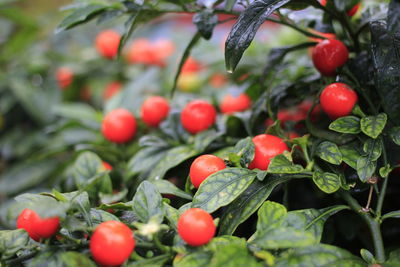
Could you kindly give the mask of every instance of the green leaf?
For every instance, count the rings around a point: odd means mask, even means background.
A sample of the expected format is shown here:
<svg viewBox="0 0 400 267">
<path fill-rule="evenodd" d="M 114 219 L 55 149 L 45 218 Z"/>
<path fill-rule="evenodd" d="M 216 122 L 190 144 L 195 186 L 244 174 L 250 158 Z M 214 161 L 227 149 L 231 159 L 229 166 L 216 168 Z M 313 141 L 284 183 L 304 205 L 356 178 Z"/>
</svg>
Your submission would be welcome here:
<svg viewBox="0 0 400 267">
<path fill-rule="evenodd" d="M 391 138 L 395 144 L 400 145 L 400 127 L 398 126 L 399 127 L 394 127 L 391 129 L 390 129 L 389 133 Z"/>
<path fill-rule="evenodd" d="M 360 125 L 360 118 L 353 116 L 344 116 L 346 117 L 341 117 L 332 122 L 329 126 L 329 129 L 340 133 L 351 134 L 357 134 L 361 132 Z"/>
<path fill-rule="evenodd" d="M 103 11 L 107 9 L 107 6 L 103 5 L 95 4 L 91 4 L 93 5 L 88 5 L 82 8 L 79 8 L 74 11 L 61 22 L 56 29 L 55 33 L 58 33 L 76 26 L 80 24 L 84 23 L 92 19 L 103 12 Z"/>
<path fill-rule="evenodd" d="M 231 154 L 229 154 L 229 159 L 234 163 L 240 166 L 244 167 L 248 167 L 248 166 L 252 161 L 254 159 L 255 147 L 251 137 L 247 137 L 247 138 L 240 140 L 235 146 Z"/>
<path fill-rule="evenodd" d="M 363 151 L 368 154 L 369 159 L 372 161 L 376 161 L 381 156 L 382 152 L 382 146 L 380 140 L 373 139 L 369 139 L 364 143 L 363 147 Z"/>
<path fill-rule="evenodd" d="M 62 218 L 66 217 L 66 212 L 70 206 L 70 203 L 60 202 L 52 197 L 38 194 L 25 193 L 14 198 L 18 203 L 18 207 L 21 211 L 26 208 L 31 209 L 38 213 L 40 217 L 46 218 L 58 216 Z"/>
<path fill-rule="evenodd" d="M 119 221 L 118 217 L 110 213 L 100 209 L 91 208 L 93 209 L 90 209 L 90 218 L 91 222 L 95 225 L 97 225 L 103 222 L 108 221 Z"/>
<path fill-rule="evenodd" d="M 177 196 L 188 200 L 192 200 L 192 196 L 189 194 L 183 191 L 178 188 L 172 183 L 168 181 L 164 180 L 157 180 L 150 182 L 152 183 L 156 186 L 157 190 L 162 194 L 169 194 Z"/>
<path fill-rule="evenodd" d="M 340 146 L 339 148 L 342 155 L 342 160 L 352 168 L 356 170 L 357 168 L 357 161 L 361 155 L 360 154 L 357 148 L 357 146 L 361 146 L 357 144 L 359 143 L 352 145 L 351 144 L 345 145 Z"/>
<path fill-rule="evenodd" d="M 198 152 L 202 152 L 207 149 L 207 148 L 209 145 L 223 134 L 223 132 L 217 132 L 217 131 L 213 129 L 209 129 L 211 130 L 204 131 L 197 134 L 196 135 L 194 139 L 194 147 Z"/>
<path fill-rule="evenodd" d="M 254 240 L 251 241 L 251 243 L 263 249 L 280 249 L 300 247 L 305 247 L 310 246 L 318 242 L 316 240 L 313 235 L 313 234 L 293 228 L 289 227 L 281 227 L 277 228 L 272 228 L 266 231 L 262 232 L 256 232 L 256 236 Z"/>
<path fill-rule="evenodd" d="M 219 248 L 214 254 L 211 261 L 209 265 L 215 267 L 221 266 L 240 267 L 244 266 L 255 267 L 259 267 L 263 266 L 262 264 L 257 262 L 255 258 L 250 255 L 246 247 L 246 243 L 243 239 L 239 244 L 238 242 L 228 244 Z"/>
<path fill-rule="evenodd" d="M 376 261 L 372 253 L 366 249 L 361 249 L 360 252 L 361 257 L 365 260 L 363 261 L 365 261 L 370 264 L 376 263 Z"/>
<path fill-rule="evenodd" d="M 380 135 L 384 128 L 386 124 L 387 120 L 387 116 L 385 113 L 381 113 L 376 116 L 367 116 L 363 118 L 362 118 L 360 123 L 362 132 L 368 136 L 375 139 Z"/>
<path fill-rule="evenodd" d="M 232 10 L 234 6 L 237 1 L 238 0 L 228 0 L 226 1 L 225 2 L 225 10 L 228 11 L 232 11 Z"/>
<path fill-rule="evenodd" d="M 170 256 L 168 255 L 160 255 L 150 258 L 144 258 L 140 260 L 138 260 L 130 264 L 126 265 L 126 267 L 161 267 L 165 266 L 165 264 L 170 258 Z"/>
<path fill-rule="evenodd" d="M 154 166 L 162 160 L 170 147 L 158 147 L 150 146 L 142 149 L 135 154 L 129 161 L 127 167 L 128 172 L 132 175 L 153 170 Z"/>
<path fill-rule="evenodd" d="M 147 223 L 152 217 L 157 216 L 160 224 L 163 221 L 164 211 L 162 202 L 162 198 L 156 187 L 151 183 L 147 181 L 143 181 L 139 186 L 135 195 L 133 199 L 132 206 L 133 210 L 139 218 L 143 223 Z"/>
<path fill-rule="evenodd" d="M 209 266 L 209 265 L 212 255 L 210 252 L 206 251 L 198 251 L 191 253 L 187 254 L 182 257 L 175 257 L 173 264 L 173 266 L 178 267 L 183 267 L 204 266 Z"/>
<path fill-rule="evenodd" d="M 313 174 L 313 179 L 314 183 L 318 186 L 318 188 L 324 192 L 329 194 L 335 192 L 339 189 L 341 184 L 340 177 L 337 175 L 333 173 L 326 172 L 322 173 L 322 172 L 315 171 Z"/>
<path fill-rule="evenodd" d="M 177 230 L 177 223 L 179 219 L 180 215 L 180 212 L 176 209 L 168 204 L 164 202 L 163 203 L 163 204 L 165 212 L 165 216 L 167 220 L 168 220 L 175 230 Z"/>
<path fill-rule="evenodd" d="M 318 145 L 316 153 L 322 159 L 328 162 L 336 165 L 340 165 L 342 161 L 342 155 L 337 145 L 334 143 L 328 141 L 324 141 Z"/>
<path fill-rule="evenodd" d="M 227 205 L 237 198 L 252 182 L 255 178 L 257 174 L 250 170 L 242 168 L 226 168 L 209 176 L 200 186 L 193 199 L 192 207 L 200 208 L 210 213 L 213 212 L 219 208 Z"/>
<path fill-rule="evenodd" d="M 81 103 L 63 103 L 55 108 L 54 113 L 62 117 L 81 122 L 85 125 L 97 130 L 101 129 L 100 128 L 102 117 L 101 113 L 95 111 L 93 107 L 87 104 Z"/>
<path fill-rule="evenodd" d="M 291 1 L 289 0 L 259 0 L 251 3 L 244 12 L 241 13 L 237 21 L 232 28 L 226 41 L 225 46 L 225 62 L 227 71 L 232 73 L 235 69 L 241 58 L 244 52 L 249 46 L 253 39 L 258 29 L 273 12 L 277 9 Z"/>
<path fill-rule="evenodd" d="M 148 180 L 155 180 L 162 179 L 168 170 L 172 168 L 177 166 L 184 161 L 199 153 L 191 147 L 182 145 L 183 146 L 178 146 L 168 150 L 161 160 L 154 166 L 148 177 Z"/>
<path fill-rule="evenodd" d="M 292 163 L 285 155 L 281 154 L 276 156 L 271 160 L 267 170 L 268 173 L 283 174 L 290 174 L 299 173 L 303 171 L 304 171 L 304 169 L 301 165 L 295 164 Z"/>
<path fill-rule="evenodd" d="M 195 14 L 193 17 L 193 22 L 196 26 L 198 31 L 202 36 L 204 39 L 209 40 L 211 37 L 215 26 L 217 25 L 218 21 L 218 16 L 214 13 L 212 9 L 205 9 L 200 12 Z"/>
<path fill-rule="evenodd" d="M 388 32 L 391 34 L 396 36 L 400 31 L 400 5 L 399 1 L 395 0 L 391 0 L 388 9 L 387 22 Z"/>
<path fill-rule="evenodd" d="M 361 156 L 357 161 L 357 173 L 359 177 L 362 182 L 366 182 L 368 179 L 372 177 L 376 169 L 376 161 L 372 161 L 369 157 Z"/>
<path fill-rule="evenodd" d="M 344 266 L 361 267 L 365 267 L 365 263 L 359 258 L 353 255 L 349 252 L 343 249 L 334 246 L 322 244 L 316 244 L 316 245 L 305 247 L 292 249 L 282 254 L 282 256 L 278 258 L 276 262 L 275 267 L 280 267 L 315 266 L 337 266 L 335 267 Z"/>
<path fill-rule="evenodd" d="M 396 210 L 398 211 L 393 211 L 385 214 L 385 215 L 382 216 L 382 220 L 384 220 L 390 218 L 400 218 L 400 210 Z"/>
<path fill-rule="evenodd" d="M 59 266 L 68 267 L 76 267 L 80 266 L 91 267 L 96 267 L 97 265 L 85 255 L 84 254 L 72 251 L 66 251 L 68 252 L 63 252 L 58 254 L 58 262 Z"/>
<path fill-rule="evenodd" d="M 229 235 L 233 234 L 235 230 L 239 225 L 245 221 L 260 207 L 269 196 L 275 187 L 280 184 L 288 181 L 292 178 L 289 176 L 280 177 L 272 178 L 262 182 L 256 180 L 234 201 L 230 204 L 224 212 L 221 218 L 219 225 L 219 235 Z"/>
<path fill-rule="evenodd" d="M 389 177 L 388 176 L 393 169 L 392 168 L 388 163 L 387 165 L 380 168 L 379 171 L 379 175 L 383 178 Z"/>
<path fill-rule="evenodd" d="M 399 266 L 400 262 L 400 249 L 397 249 L 389 253 L 389 258 L 384 264 L 385 267 L 395 267 Z"/>
<path fill-rule="evenodd" d="M 258 211 L 257 230 L 257 232 L 261 232 L 266 231 L 273 228 L 277 228 L 280 227 L 285 220 L 287 215 L 287 211 L 286 208 L 282 205 L 278 203 L 270 201 L 266 201 L 261 207 Z"/>
<path fill-rule="evenodd" d="M 26 231 L 22 229 L 17 229 L 19 230 L 4 230 L 0 231 L 0 259 L 3 260 L 13 258 L 18 251 L 25 249 L 30 239 L 29 235 Z"/>
</svg>

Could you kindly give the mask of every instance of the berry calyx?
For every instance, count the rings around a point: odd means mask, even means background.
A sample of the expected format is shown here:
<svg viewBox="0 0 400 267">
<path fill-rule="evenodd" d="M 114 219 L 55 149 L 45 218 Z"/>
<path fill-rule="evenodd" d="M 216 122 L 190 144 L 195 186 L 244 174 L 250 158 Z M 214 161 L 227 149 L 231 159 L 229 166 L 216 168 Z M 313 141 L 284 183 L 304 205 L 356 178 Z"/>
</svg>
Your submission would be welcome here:
<svg viewBox="0 0 400 267">
<path fill-rule="evenodd" d="M 30 237 L 36 241 L 40 241 L 41 239 L 45 239 L 50 237 L 57 233 L 58 229 L 59 229 L 60 223 L 59 217 L 42 218 L 34 211 L 30 209 L 24 209 L 20 214 L 17 219 L 17 229 L 23 229 L 27 231 Z"/>
<path fill-rule="evenodd" d="M 149 126 L 157 127 L 167 116 L 169 112 L 170 109 L 168 101 L 164 98 L 160 96 L 153 96 L 145 100 L 141 108 L 141 117 L 143 121 L 144 122 Z"/>
<path fill-rule="evenodd" d="M 197 133 L 203 131 L 207 129 L 215 123 L 217 113 L 215 109 L 211 104 L 206 101 L 202 100 L 195 100 L 190 102 L 186 105 L 182 111 L 181 116 L 181 122 L 183 126 L 186 130 L 192 134 L 196 134 Z"/>
<path fill-rule="evenodd" d="M 96 38 L 95 43 L 96 48 L 100 55 L 104 57 L 109 59 L 113 59 L 117 54 L 118 53 L 118 49 L 121 37 L 120 34 L 112 30 L 106 30 L 99 33 Z"/>
<path fill-rule="evenodd" d="M 328 76 L 334 76 L 336 73 L 336 69 L 342 66 L 347 62 L 348 58 L 348 50 L 346 46 L 340 41 L 335 39 L 327 39 L 320 42 L 313 48 L 312 53 L 312 58 L 314 65 L 319 72 L 323 75 Z"/>
<path fill-rule="evenodd" d="M 265 134 L 256 135 L 252 140 L 255 146 L 255 155 L 253 161 L 249 164 L 249 169 L 253 169 L 257 168 L 261 170 L 267 170 L 269 165 L 272 158 L 278 155 L 283 153 L 285 151 L 289 151 L 287 146 L 281 138 L 271 135 Z"/>
<path fill-rule="evenodd" d="M 216 229 L 212 216 L 204 210 L 197 208 L 191 208 L 183 213 L 180 217 L 177 224 L 178 232 L 181 238 L 188 244 L 192 246 L 199 246 L 203 245 L 207 243 L 214 237 Z"/>
<path fill-rule="evenodd" d="M 327 113 L 329 117 L 333 120 L 350 114 L 355 104 L 357 103 L 358 97 L 355 91 L 353 90 L 347 85 L 343 83 L 333 83 L 324 88 L 320 96 L 320 100 L 321 106 L 325 113 Z"/>
<path fill-rule="evenodd" d="M 244 111 L 250 107 L 251 105 L 251 99 L 246 94 L 242 93 L 236 97 L 232 95 L 226 95 L 223 99 L 220 105 L 220 109 L 222 113 L 229 114 L 231 114 L 235 112 L 239 112 Z"/>
<path fill-rule="evenodd" d="M 212 174 L 226 168 L 225 162 L 220 158 L 216 156 L 212 155 L 203 155 L 196 158 L 191 165 L 189 175 L 191 181 L 195 188 L 199 188 L 200 184 L 208 177 Z"/>
<path fill-rule="evenodd" d="M 107 114 L 104 118 L 102 124 L 102 133 L 106 139 L 112 142 L 119 143 L 125 143 L 131 140 L 135 136 L 136 132 L 136 120 L 132 113 L 125 109 L 120 108 L 112 111 Z"/>
<path fill-rule="evenodd" d="M 135 242 L 132 231 L 129 227 L 122 223 L 117 221 L 107 221 L 98 225 L 95 230 L 90 240 L 90 250 L 92 254 L 94 259 L 99 265 L 108 266 L 118 266 L 124 263 L 130 256 L 135 247 Z"/>
</svg>

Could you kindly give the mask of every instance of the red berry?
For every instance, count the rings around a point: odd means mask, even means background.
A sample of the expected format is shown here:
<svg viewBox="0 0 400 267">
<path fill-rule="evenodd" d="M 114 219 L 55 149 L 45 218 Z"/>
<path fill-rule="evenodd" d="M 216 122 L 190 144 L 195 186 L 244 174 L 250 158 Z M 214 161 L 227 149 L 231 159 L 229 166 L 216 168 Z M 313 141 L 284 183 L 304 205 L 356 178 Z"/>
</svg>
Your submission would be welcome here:
<svg viewBox="0 0 400 267">
<path fill-rule="evenodd" d="M 95 41 L 96 48 L 99 53 L 104 57 L 110 59 L 114 58 L 117 54 L 118 53 L 118 49 L 121 37 L 120 34 L 114 31 L 110 30 L 105 30 L 98 34 Z"/>
<path fill-rule="evenodd" d="M 347 15 L 351 17 L 355 15 L 360 7 L 361 5 L 361 3 L 359 3 L 357 4 L 347 11 Z"/>
<path fill-rule="evenodd" d="M 193 134 L 203 131 L 207 129 L 215 123 L 216 118 L 216 114 L 217 114 L 215 109 L 212 105 L 205 101 L 201 100 L 194 100 L 187 104 L 182 111 L 181 116 L 181 122 L 184 128 L 189 132 Z"/>
<path fill-rule="evenodd" d="M 333 83 L 324 88 L 320 96 L 320 101 L 322 109 L 326 112 L 331 119 L 336 119 L 340 117 L 349 115 L 352 111 L 352 110 L 358 99 L 356 92 L 347 85 L 343 83 Z"/>
<path fill-rule="evenodd" d="M 147 65 L 154 65 L 162 67 L 166 66 L 166 59 L 173 53 L 175 49 L 175 45 L 169 40 L 160 39 L 152 43 L 147 39 L 143 38 L 134 41 L 131 46 L 128 53 L 128 61 L 131 63 L 139 63 Z"/>
<path fill-rule="evenodd" d="M 203 245 L 207 243 L 212 239 L 215 234 L 216 228 L 211 215 L 205 211 L 201 209 L 197 208 L 191 208 L 183 213 L 179 218 L 177 227 L 180 237 L 188 244 L 192 246 L 199 246 Z"/>
<path fill-rule="evenodd" d="M 252 139 L 255 146 L 255 155 L 253 161 L 249 164 L 249 169 L 253 169 L 257 168 L 261 170 L 267 170 L 267 169 L 272 158 L 284 152 L 289 150 L 287 146 L 281 138 L 271 135 L 266 134 L 262 134 L 256 136 Z"/>
<path fill-rule="evenodd" d="M 72 84 L 74 74 L 73 74 L 72 70 L 66 67 L 60 67 L 56 72 L 56 77 L 58 84 L 61 89 L 65 89 Z"/>
<path fill-rule="evenodd" d="M 113 168 L 109 163 L 103 161 L 102 163 L 103 167 L 107 170 L 111 170 L 109 171 L 113 170 Z"/>
<path fill-rule="evenodd" d="M 106 87 L 103 94 L 103 99 L 106 100 L 110 99 L 113 96 L 121 90 L 122 86 L 122 84 L 120 82 L 116 81 L 109 83 Z"/>
<path fill-rule="evenodd" d="M 136 132 L 136 120 L 134 116 L 128 110 L 121 108 L 112 111 L 107 114 L 104 118 L 102 124 L 102 132 L 105 138 L 112 142 L 119 143 L 124 143 L 129 141 L 135 136 Z"/>
<path fill-rule="evenodd" d="M 59 217 L 42 218 L 34 211 L 30 209 L 24 209 L 20 214 L 17 219 L 17 229 L 25 229 L 28 233 L 30 237 L 36 241 L 40 241 L 42 239 L 48 238 L 52 236 L 57 233 L 58 229 L 59 229 L 60 223 Z"/>
<path fill-rule="evenodd" d="M 133 233 L 129 227 L 122 223 L 117 221 L 106 221 L 97 226 L 90 240 L 90 249 L 94 259 L 99 265 L 108 266 L 118 266 L 124 263 L 130 256 L 135 246 L 135 241 L 133 235 Z"/>
<path fill-rule="evenodd" d="M 209 176 L 214 173 L 226 168 L 225 162 L 220 158 L 216 156 L 212 155 L 203 155 L 196 158 L 191 165 L 190 170 L 189 176 L 191 181 L 195 188 L 198 188 L 203 181 Z"/>
<path fill-rule="evenodd" d="M 209 82 L 212 87 L 216 88 L 220 88 L 226 85 L 228 81 L 227 82 L 227 78 L 224 74 L 220 73 L 215 73 L 215 74 L 211 76 Z"/>
<path fill-rule="evenodd" d="M 251 99 L 245 94 L 241 94 L 236 97 L 235 97 L 231 95 L 226 95 L 222 101 L 220 105 L 221 112 L 227 114 L 231 114 L 235 112 L 238 112 L 243 111 L 249 108 L 251 104 Z"/>
<path fill-rule="evenodd" d="M 348 58 L 348 50 L 346 46 L 342 42 L 335 39 L 327 39 L 318 43 L 313 49 L 312 54 L 312 58 L 314 65 L 319 72 L 323 75 L 328 76 L 334 76 L 336 73 L 336 69 L 342 66 L 347 62 Z"/>
<path fill-rule="evenodd" d="M 141 108 L 141 117 L 144 122 L 149 126 L 157 127 L 160 123 L 160 122 L 166 118 L 169 112 L 170 107 L 168 101 L 164 98 L 160 96 L 153 96 L 144 101 L 144 102 Z"/>
<path fill-rule="evenodd" d="M 181 73 L 193 72 L 197 72 L 203 69 L 203 65 L 192 57 L 187 58 L 187 59 L 182 67 Z"/>
</svg>

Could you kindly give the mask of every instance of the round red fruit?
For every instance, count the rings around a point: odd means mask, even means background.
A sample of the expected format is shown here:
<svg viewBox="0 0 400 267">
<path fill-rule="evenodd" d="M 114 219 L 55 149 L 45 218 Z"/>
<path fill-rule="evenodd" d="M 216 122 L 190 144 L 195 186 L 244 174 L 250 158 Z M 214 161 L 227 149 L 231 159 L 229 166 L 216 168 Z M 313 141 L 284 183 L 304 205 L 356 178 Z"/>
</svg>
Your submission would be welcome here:
<svg viewBox="0 0 400 267">
<path fill-rule="evenodd" d="M 135 241 L 133 235 L 133 233 L 129 227 L 122 223 L 117 221 L 106 221 L 97 226 L 90 240 L 90 249 L 94 259 L 99 265 L 106 266 L 118 266 L 124 263 L 130 256 L 135 246 Z"/>
<path fill-rule="evenodd" d="M 207 243 L 214 237 L 216 229 L 212 216 L 204 210 L 197 208 L 191 208 L 183 213 L 179 218 L 177 227 L 180 237 L 188 244 L 192 246 L 199 246 L 203 245 Z"/>
<path fill-rule="evenodd" d="M 312 58 L 314 65 L 319 72 L 323 75 L 328 76 L 334 76 L 336 73 L 336 69 L 342 66 L 347 62 L 348 58 L 348 50 L 346 46 L 340 41 L 335 39 L 327 39 L 318 43 L 313 49 L 312 54 Z"/>
<path fill-rule="evenodd" d="M 162 121 L 166 118 L 169 112 L 170 108 L 168 101 L 164 98 L 160 96 L 153 96 L 144 101 L 144 102 L 141 108 L 141 117 L 144 122 L 149 126 L 157 127 L 160 123 Z"/>
<path fill-rule="evenodd" d="M 187 58 L 187 59 L 182 67 L 181 73 L 193 72 L 197 72 L 203 69 L 203 65 L 195 59 L 192 57 Z"/>
<path fill-rule="evenodd" d="M 113 170 L 113 167 L 108 163 L 103 161 L 102 163 L 102 167 L 103 165 L 104 169 L 112 171 L 110 170 Z"/>
<path fill-rule="evenodd" d="M 118 53 L 118 49 L 121 37 L 120 34 L 112 30 L 105 30 L 98 34 L 95 41 L 96 48 L 99 53 L 104 57 L 110 59 L 114 58 L 117 54 Z"/>
<path fill-rule="evenodd" d="M 281 138 L 271 135 L 266 134 L 262 134 L 256 136 L 252 139 L 255 146 L 255 155 L 253 161 L 249 164 L 249 169 L 253 169 L 257 168 L 261 170 L 267 170 L 267 169 L 272 158 L 284 152 L 289 150 L 287 146 Z"/>
<path fill-rule="evenodd" d="M 247 95 L 242 93 L 236 97 L 235 97 L 231 95 L 226 95 L 222 101 L 220 105 L 221 112 L 227 114 L 231 114 L 235 112 L 239 112 L 244 111 L 250 107 L 251 105 L 251 100 Z"/>
<path fill-rule="evenodd" d="M 71 85 L 73 81 L 73 77 L 74 75 L 71 69 L 66 67 L 60 67 L 56 72 L 56 77 L 58 84 L 61 89 L 65 89 Z"/>
<path fill-rule="evenodd" d="M 125 143 L 131 140 L 135 136 L 136 132 L 136 120 L 132 113 L 125 109 L 120 108 L 112 111 L 107 114 L 104 118 L 102 124 L 102 133 L 106 139 L 112 142 L 119 143 Z"/>
<path fill-rule="evenodd" d="M 203 155 L 196 158 L 191 165 L 190 170 L 189 176 L 191 181 L 195 188 L 198 188 L 203 181 L 209 176 L 214 173 L 226 168 L 225 162 L 220 158 L 216 156 L 212 155 Z"/>
<path fill-rule="evenodd" d="M 58 230 L 60 225 L 60 221 L 58 217 L 45 218 L 41 218 L 36 212 L 30 209 L 24 209 L 20 214 L 17 219 L 17 229 L 25 229 L 28 233 L 30 237 L 36 241 L 40 241 L 42 239 L 48 238 L 56 234 Z"/>
<path fill-rule="evenodd" d="M 189 132 L 193 134 L 203 131 L 207 129 L 215 123 L 216 117 L 216 113 L 217 115 L 215 108 L 211 104 L 206 101 L 200 100 L 194 100 L 187 104 L 182 111 L 181 116 L 181 122 L 184 128 Z"/>
<path fill-rule="evenodd" d="M 120 82 L 116 81 L 109 83 L 106 87 L 103 94 L 103 99 L 106 100 L 110 99 L 111 98 L 117 93 L 120 91 L 121 91 L 122 85 Z"/>
<path fill-rule="evenodd" d="M 347 85 L 343 83 L 333 83 L 324 88 L 320 96 L 320 100 L 321 106 L 325 113 L 332 119 L 337 119 L 337 118 L 349 115 L 352 111 L 352 110 L 358 99 L 357 93 Z"/>
</svg>

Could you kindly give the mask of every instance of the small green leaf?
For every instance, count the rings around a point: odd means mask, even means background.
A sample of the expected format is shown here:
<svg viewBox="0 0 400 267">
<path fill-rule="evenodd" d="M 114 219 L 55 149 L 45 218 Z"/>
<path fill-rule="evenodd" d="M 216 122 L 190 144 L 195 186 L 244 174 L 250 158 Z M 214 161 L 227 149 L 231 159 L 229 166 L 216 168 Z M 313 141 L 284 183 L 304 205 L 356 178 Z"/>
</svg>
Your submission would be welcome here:
<svg viewBox="0 0 400 267">
<path fill-rule="evenodd" d="M 164 254 L 166 255 L 163 255 L 155 256 L 151 258 L 145 258 L 138 260 L 126 265 L 126 267 L 160 267 L 165 266 L 165 263 L 170 259 L 170 255 Z"/>
<path fill-rule="evenodd" d="M 5 260 L 11 258 L 13 258 L 18 251 L 25 249 L 30 239 L 29 235 L 26 231 L 22 229 L 17 229 L 19 230 L 4 230 L 0 231 L 0 258 L 1 260 Z"/>
<path fill-rule="evenodd" d="M 212 253 L 207 251 L 198 251 L 191 253 L 187 254 L 182 257 L 175 257 L 174 261 L 173 262 L 173 266 L 178 267 L 183 267 L 204 266 L 209 266 L 210 260 L 211 262 Z"/>
<path fill-rule="evenodd" d="M 247 138 L 240 140 L 235 146 L 231 154 L 229 154 L 229 159 L 234 163 L 243 167 L 247 167 L 251 163 L 254 158 L 255 149 L 254 144 L 251 137 L 247 137 Z"/>
<path fill-rule="evenodd" d="M 169 194 L 177 196 L 188 200 L 192 200 L 192 196 L 189 194 L 181 190 L 172 183 L 166 180 L 157 180 L 150 182 L 153 183 L 161 194 Z"/>
<path fill-rule="evenodd" d="M 96 267 L 96 264 L 85 255 L 84 254 L 72 251 L 68 251 L 66 252 L 62 252 L 58 254 L 58 261 L 59 266 L 68 267 L 75 267 L 79 266 L 92 267 Z"/>
<path fill-rule="evenodd" d="M 375 171 L 376 167 L 376 161 L 372 161 L 369 157 L 361 156 L 357 161 L 357 173 L 359 177 L 362 182 L 366 182 L 368 179 L 372 177 Z"/>
<path fill-rule="evenodd" d="M 340 133 L 351 134 L 357 134 L 361 132 L 360 125 L 360 118 L 353 116 L 346 116 L 337 119 L 334 121 L 329 125 L 329 129 Z"/>
<path fill-rule="evenodd" d="M 396 127 L 393 127 L 389 132 L 391 138 L 395 144 L 400 145 L 400 126 Z"/>
<path fill-rule="evenodd" d="M 180 213 L 178 210 L 168 204 L 164 202 L 163 204 L 165 212 L 165 216 L 167 220 L 168 220 L 175 230 L 177 230 L 177 223 L 179 219 Z"/>
<path fill-rule="evenodd" d="M 257 230 L 259 232 L 267 231 L 267 230 L 280 227 L 285 220 L 287 215 L 287 211 L 285 207 L 282 205 L 278 203 L 270 201 L 266 201 L 261 207 L 258 211 Z"/>
<path fill-rule="evenodd" d="M 93 209 L 90 209 L 90 214 L 91 222 L 96 225 L 103 223 L 101 222 L 110 221 L 119 221 L 118 217 L 110 213 L 100 209 L 91 208 Z"/>
<path fill-rule="evenodd" d="M 156 187 L 151 183 L 147 181 L 143 181 L 139 186 L 135 195 L 133 199 L 132 206 L 133 210 L 139 218 L 143 223 L 147 223 L 151 218 L 155 216 L 159 216 L 159 223 L 161 223 L 163 218 L 164 212 L 162 201 L 162 198 Z"/>
<path fill-rule="evenodd" d="M 340 177 L 337 175 L 333 173 L 326 172 L 322 173 L 322 172 L 315 171 L 313 174 L 313 180 L 316 185 L 324 192 L 329 194 L 335 192 L 339 189 L 341 184 Z"/>
<path fill-rule="evenodd" d="M 393 169 L 392 168 L 388 163 L 386 166 L 380 168 L 379 171 L 379 175 L 383 178 L 389 177 L 388 176 Z"/>
<path fill-rule="evenodd" d="M 213 174 L 203 181 L 193 199 L 192 207 L 201 208 L 210 213 L 213 212 L 219 208 L 227 205 L 237 198 L 252 182 L 255 178 L 257 174 L 256 172 L 242 168 L 227 168 Z"/>
<path fill-rule="evenodd" d="M 215 251 L 210 263 L 209 266 L 222 266 L 239 267 L 243 266 L 254 267 L 262 267 L 263 265 L 257 262 L 255 258 L 250 255 L 247 249 L 245 240 L 240 240 L 241 242 L 230 243 L 220 247 L 217 251 Z"/>
<path fill-rule="evenodd" d="M 382 216 L 382 220 L 384 220 L 390 218 L 400 218 L 400 210 L 396 210 L 398 211 L 393 211 L 385 214 L 385 215 Z"/>
<path fill-rule="evenodd" d="M 70 203 L 60 202 L 52 197 L 38 194 L 24 193 L 26 194 L 18 195 L 15 199 L 18 203 L 18 207 L 21 211 L 26 208 L 34 210 L 40 216 L 44 218 L 54 217 L 57 216 L 63 218 L 66 216 L 66 212 L 70 206 Z"/>
<path fill-rule="evenodd" d="M 304 171 L 304 169 L 301 165 L 295 164 L 292 163 L 285 155 L 281 154 L 274 157 L 269 164 L 267 172 L 269 173 L 282 174 L 288 174 L 299 173 L 303 171 Z"/>
<path fill-rule="evenodd" d="M 361 249 L 360 252 L 361 257 L 368 263 L 371 264 L 376 263 L 376 261 L 372 253 L 366 249 Z"/>
<path fill-rule="evenodd" d="M 300 247 L 305 247 L 310 246 L 316 243 L 314 236 L 310 233 L 299 230 L 289 227 L 281 227 L 277 228 L 272 228 L 264 232 L 256 232 L 256 238 L 250 242 L 264 249 L 280 249 Z"/>
<path fill-rule="evenodd" d="M 318 145 L 316 153 L 322 159 L 328 162 L 336 165 L 340 165 L 342 161 L 342 155 L 337 145 L 334 143 L 328 141 L 324 141 Z"/>
<path fill-rule="evenodd" d="M 376 161 L 381 156 L 382 152 L 382 146 L 380 140 L 374 139 L 369 139 L 364 143 L 363 148 L 364 152 L 368 154 L 369 159 L 372 161 Z"/>
<path fill-rule="evenodd" d="M 361 119 L 361 128 L 362 132 L 368 136 L 375 139 L 380 135 L 384 128 L 386 124 L 387 120 L 387 116 L 385 113 L 381 113 L 376 116 L 368 116 Z"/>
<path fill-rule="evenodd" d="M 107 6 L 103 5 L 95 4 L 91 4 L 93 5 L 88 5 L 82 8 L 79 8 L 74 11 L 61 22 L 56 29 L 56 33 L 69 29 L 75 26 L 88 21 L 92 19 L 107 9 Z"/>
<path fill-rule="evenodd" d="M 194 141 L 194 147 L 198 152 L 202 152 L 207 149 L 207 148 L 209 145 L 223 134 L 223 132 L 217 132 L 216 130 L 212 129 L 205 131 L 196 134 Z"/>
<path fill-rule="evenodd" d="M 342 155 L 342 160 L 352 168 L 356 170 L 357 168 L 357 161 L 361 155 L 360 154 L 357 148 L 357 144 L 359 147 L 358 143 L 353 145 L 343 145 L 339 147 L 340 151 Z"/>
</svg>

